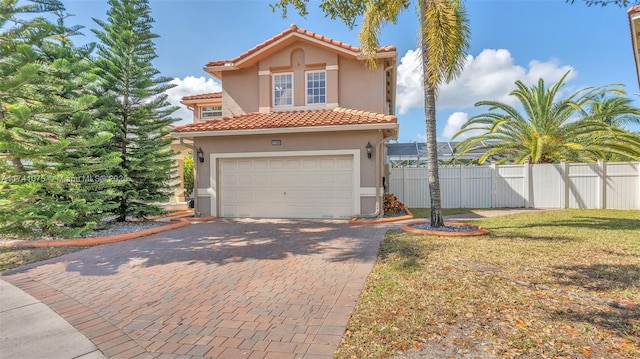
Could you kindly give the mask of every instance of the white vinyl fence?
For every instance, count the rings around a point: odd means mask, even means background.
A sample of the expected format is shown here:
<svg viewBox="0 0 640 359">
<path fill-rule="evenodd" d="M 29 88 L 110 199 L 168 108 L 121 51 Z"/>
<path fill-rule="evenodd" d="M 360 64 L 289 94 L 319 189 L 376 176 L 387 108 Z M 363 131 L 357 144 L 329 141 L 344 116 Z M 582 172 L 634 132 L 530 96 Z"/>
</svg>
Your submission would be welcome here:
<svg viewBox="0 0 640 359">
<path fill-rule="evenodd" d="M 640 209 L 640 162 L 622 163 L 563 163 L 558 164 L 467 166 L 439 166 L 442 208 L 501 208 L 510 207 L 555 208 Z M 427 168 L 400 167 L 390 169 L 389 192 L 395 194 L 399 200 L 409 207 L 420 208 L 430 208 Z"/>
</svg>

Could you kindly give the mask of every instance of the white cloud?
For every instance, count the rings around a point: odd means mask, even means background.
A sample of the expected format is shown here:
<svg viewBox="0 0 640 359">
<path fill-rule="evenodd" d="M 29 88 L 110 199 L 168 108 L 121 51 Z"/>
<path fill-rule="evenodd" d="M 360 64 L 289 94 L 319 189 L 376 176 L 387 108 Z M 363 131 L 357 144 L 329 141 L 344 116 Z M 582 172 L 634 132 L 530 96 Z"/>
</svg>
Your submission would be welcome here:
<svg viewBox="0 0 640 359">
<path fill-rule="evenodd" d="M 191 123 L 193 118 L 193 113 L 180 103 L 180 101 L 184 96 L 221 91 L 221 84 L 212 78 L 188 76 L 183 79 L 175 78 L 169 82 L 177 86 L 165 92 L 168 94 L 168 100 L 172 105 L 181 107 L 180 109 L 172 114 L 172 117 L 181 118 L 179 122 L 174 123 L 174 125 L 181 124 Z"/>
<path fill-rule="evenodd" d="M 462 127 L 469 119 L 468 113 L 464 112 L 454 112 L 448 117 L 447 122 L 442 132 L 442 137 L 439 139 L 442 141 L 450 141 L 452 138 Z M 461 141 L 465 139 L 483 134 L 486 131 L 482 130 L 472 130 L 466 132 L 455 138 L 455 141 Z"/>
<path fill-rule="evenodd" d="M 406 114 L 412 107 L 422 107 L 424 97 L 421 84 L 420 53 L 417 49 L 415 50 L 408 50 L 406 54 L 400 59 L 397 72 L 397 97 L 396 102 L 398 113 L 401 115 Z"/>
<path fill-rule="evenodd" d="M 555 83 L 565 72 L 572 70 L 566 80 L 574 78 L 576 73 L 571 66 L 566 65 L 562 66 L 554 59 L 547 61 L 531 60 L 526 68 L 515 64 L 514 60 L 509 51 L 505 49 L 485 49 L 476 57 L 469 55 L 466 60 L 463 71 L 460 76 L 451 82 L 440 86 L 437 105 L 439 109 L 454 109 L 459 110 L 473 107 L 476 102 L 483 100 L 488 100 L 504 102 L 512 105 L 516 103 L 516 99 L 508 95 L 514 88 L 515 81 L 519 80 L 529 85 L 537 82 L 539 78 L 544 78 L 546 84 Z M 406 114 L 411 108 L 423 108 L 423 94 L 421 85 L 420 54 L 418 50 L 409 50 L 401 59 L 398 68 L 397 103 L 399 115 Z"/>
<path fill-rule="evenodd" d="M 468 120 L 468 114 L 464 112 L 455 112 L 450 115 L 448 119 L 445 127 L 442 133 L 442 136 L 450 140 L 461 128 Z"/>
<path fill-rule="evenodd" d="M 553 59 L 548 62 L 541 62 L 533 59 L 529 64 L 529 70 L 527 74 L 527 83 L 532 84 L 537 83 L 540 78 L 544 79 L 546 85 L 550 85 L 558 81 L 566 73 L 570 71 L 565 80 L 566 82 L 576 77 L 577 73 L 571 66 L 566 65 L 560 67 L 558 61 Z"/>
</svg>

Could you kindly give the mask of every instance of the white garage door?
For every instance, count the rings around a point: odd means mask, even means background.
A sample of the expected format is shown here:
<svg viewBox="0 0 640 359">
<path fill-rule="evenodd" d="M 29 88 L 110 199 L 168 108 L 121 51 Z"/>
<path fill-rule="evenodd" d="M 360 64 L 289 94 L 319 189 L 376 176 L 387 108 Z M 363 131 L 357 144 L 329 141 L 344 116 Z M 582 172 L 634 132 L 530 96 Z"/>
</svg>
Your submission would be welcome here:
<svg viewBox="0 0 640 359">
<path fill-rule="evenodd" d="M 310 156 L 308 157 L 283 157 L 222 159 L 220 163 L 220 211 L 222 217 L 287 218 L 350 218 L 354 213 L 354 187 L 353 156 Z"/>
</svg>

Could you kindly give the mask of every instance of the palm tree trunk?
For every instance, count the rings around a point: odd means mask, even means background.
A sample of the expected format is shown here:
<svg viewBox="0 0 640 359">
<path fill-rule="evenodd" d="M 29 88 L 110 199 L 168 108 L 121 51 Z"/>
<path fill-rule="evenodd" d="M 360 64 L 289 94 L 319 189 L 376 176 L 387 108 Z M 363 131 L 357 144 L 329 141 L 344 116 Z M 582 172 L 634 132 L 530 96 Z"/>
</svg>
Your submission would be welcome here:
<svg viewBox="0 0 640 359">
<path fill-rule="evenodd" d="M 428 177 L 430 200 L 431 227 L 442 227 L 444 223 L 441 212 L 441 198 L 437 150 L 436 106 L 436 90 L 429 82 L 427 74 L 427 66 L 429 55 L 429 44 L 422 30 L 420 39 L 422 52 L 422 68 L 425 110 L 427 158 Z M 426 0 L 422 0 L 420 6 L 420 23 L 423 27 L 425 23 Z"/>
<path fill-rule="evenodd" d="M 437 148 L 437 134 L 436 125 L 435 102 L 435 91 L 425 84 L 425 108 L 426 128 L 427 140 L 426 138 L 428 179 L 430 198 L 431 227 L 439 227 L 445 225 L 441 213 L 441 198 L 438 163 Z"/>
</svg>

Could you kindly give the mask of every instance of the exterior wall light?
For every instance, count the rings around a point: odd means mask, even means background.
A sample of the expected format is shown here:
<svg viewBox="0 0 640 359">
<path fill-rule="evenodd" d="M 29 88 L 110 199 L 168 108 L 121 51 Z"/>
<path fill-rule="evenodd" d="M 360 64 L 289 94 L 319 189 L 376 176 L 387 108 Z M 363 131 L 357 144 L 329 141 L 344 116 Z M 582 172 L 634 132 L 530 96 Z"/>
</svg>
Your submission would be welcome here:
<svg viewBox="0 0 640 359">
<path fill-rule="evenodd" d="M 365 147 L 368 159 L 371 159 L 372 155 L 373 146 L 372 145 L 369 140 L 367 144 Z"/>
<path fill-rule="evenodd" d="M 203 163 L 205 159 L 204 157 L 204 153 L 200 146 L 199 148 L 198 146 L 197 152 L 197 156 L 200 163 Z"/>
</svg>

